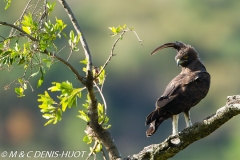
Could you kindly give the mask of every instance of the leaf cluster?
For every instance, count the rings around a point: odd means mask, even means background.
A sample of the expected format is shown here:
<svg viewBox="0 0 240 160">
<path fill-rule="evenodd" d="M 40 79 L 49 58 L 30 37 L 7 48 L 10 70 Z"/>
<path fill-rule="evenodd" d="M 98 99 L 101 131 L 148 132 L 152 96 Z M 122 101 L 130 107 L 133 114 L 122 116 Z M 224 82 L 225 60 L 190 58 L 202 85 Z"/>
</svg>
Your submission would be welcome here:
<svg viewBox="0 0 240 160">
<path fill-rule="evenodd" d="M 52 92 L 60 92 L 60 95 L 56 97 L 59 99 L 59 102 L 54 101 L 49 95 L 47 91 L 45 91 L 45 94 L 39 94 L 40 99 L 39 97 L 38 101 L 43 103 L 38 107 L 40 108 L 44 118 L 49 119 L 48 122 L 45 123 L 45 125 L 51 124 L 51 123 L 55 124 L 62 119 L 62 112 L 66 112 L 66 108 L 77 107 L 77 98 L 81 98 L 81 90 L 82 92 L 83 88 L 73 88 L 72 84 L 70 82 L 66 81 L 61 83 L 53 82 L 53 86 L 48 89 L 49 90 Z"/>
</svg>

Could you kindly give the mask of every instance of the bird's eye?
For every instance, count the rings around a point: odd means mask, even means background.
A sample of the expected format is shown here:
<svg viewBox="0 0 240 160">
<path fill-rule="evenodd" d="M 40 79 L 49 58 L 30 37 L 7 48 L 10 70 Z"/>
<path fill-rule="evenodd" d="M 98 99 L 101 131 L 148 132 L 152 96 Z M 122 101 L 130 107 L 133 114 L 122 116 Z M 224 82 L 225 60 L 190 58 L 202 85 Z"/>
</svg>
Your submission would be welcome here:
<svg viewBox="0 0 240 160">
<path fill-rule="evenodd" d="M 188 55 L 187 55 L 182 58 L 187 59 L 188 59 Z"/>
</svg>

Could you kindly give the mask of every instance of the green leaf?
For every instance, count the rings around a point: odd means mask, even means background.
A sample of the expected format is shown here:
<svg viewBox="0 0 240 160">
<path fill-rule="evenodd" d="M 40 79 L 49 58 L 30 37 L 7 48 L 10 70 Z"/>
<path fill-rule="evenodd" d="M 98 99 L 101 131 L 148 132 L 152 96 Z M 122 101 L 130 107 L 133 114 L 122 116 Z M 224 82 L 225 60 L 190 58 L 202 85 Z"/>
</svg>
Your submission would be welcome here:
<svg viewBox="0 0 240 160">
<path fill-rule="evenodd" d="M 82 119 L 87 122 L 91 121 L 90 120 L 86 113 L 83 111 L 81 110 L 79 111 L 80 115 L 76 116 Z"/>
<path fill-rule="evenodd" d="M 70 38 L 73 43 L 74 40 L 74 33 L 72 29 L 70 32 Z"/>
<path fill-rule="evenodd" d="M 44 78 L 43 73 L 37 83 L 37 88 L 41 86 L 44 80 Z"/>
<path fill-rule="evenodd" d="M 68 25 L 66 24 L 61 20 L 56 18 L 56 28 L 54 29 L 56 29 L 60 32 Z"/>
<path fill-rule="evenodd" d="M 47 89 L 50 90 L 51 92 L 60 91 L 61 91 L 61 84 L 56 82 L 53 82 L 51 83 L 56 85 L 49 88 Z"/>
<path fill-rule="evenodd" d="M 43 63 L 44 61 L 46 65 L 50 70 L 51 64 L 52 66 L 52 61 L 47 59 L 43 59 Z"/>
<path fill-rule="evenodd" d="M 104 110 L 103 109 L 104 107 L 102 106 L 105 106 L 99 103 L 98 104 L 98 114 L 101 115 L 103 114 Z"/>
<path fill-rule="evenodd" d="M 57 104 L 50 96 L 47 91 L 43 92 L 46 94 L 41 94 L 37 95 L 41 98 L 38 99 L 38 102 L 42 102 L 42 105 L 39 105 L 39 108 L 50 110 L 54 111 L 56 108 L 57 107 L 53 107 L 52 104 Z"/>
<path fill-rule="evenodd" d="M 67 39 L 67 37 L 66 33 L 62 33 L 65 38 Z"/>
<path fill-rule="evenodd" d="M 72 83 L 71 83 L 67 81 L 66 82 L 62 82 L 61 85 L 61 87 L 62 89 L 71 90 L 73 89 Z"/>
<path fill-rule="evenodd" d="M 106 75 L 105 74 L 105 69 L 104 69 L 102 70 L 102 65 L 100 68 L 100 71 L 101 69 L 102 71 L 99 76 L 98 77 L 98 81 L 100 85 L 104 83 Z"/>
<path fill-rule="evenodd" d="M 31 31 L 30 27 L 22 26 L 23 32 L 24 30 L 27 34 L 31 34 Z"/>
<path fill-rule="evenodd" d="M 4 0 L 4 2 L 8 2 L 7 3 L 5 7 L 5 11 L 6 10 L 10 7 L 11 3 L 11 0 Z"/>
<path fill-rule="evenodd" d="M 44 126 L 46 126 L 54 122 L 54 119 L 51 119 L 45 123 Z"/>
<path fill-rule="evenodd" d="M 85 103 L 81 105 L 83 106 L 83 107 L 87 109 L 89 106 L 89 104 L 87 103 Z"/>
<path fill-rule="evenodd" d="M 54 8 L 56 3 L 55 2 L 52 4 L 51 5 L 48 1 L 47 3 L 48 12 L 48 16 L 50 12 L 51 13 L 52 12 Z"/>
<path fill-rule="evenodd" d="M 62 116 L 62 111 L 59 107 L 57 110 L 57 116 L 61 118 Z"/>
<path fill-rule="evenodd" d="M 24 90 L 21 86 L 20 88 L 15 88 L 15 91 L 18 95 L 18 97 L 22 97 L 26 95 L 23 94 Z"/>
<path fill-rule="evenodd" d="M 102 149 L 102 144 L 100 143 L 98 143 L 94 151 L 95 152 L 97 153 L 101 151 Z"/>
<path fill-rule="evenodd" d="M 34 76 L 38 75 L 39 71 L 36 72 L 30 75 L 30 77 L 34 77 Z"/>
<path fill-rule="evenodd" d="M 87 143 L 88 144 L 92 143 L 92 139 L 94 139 L 90 136 L 86 135 L 85 137 L 84 135 L 83 141 Z"/>
<path fill-rule="evenodd" d="M 61 102 L 62 106 L 62 110 L 64 113 L 66 109 L 68 105 L 68 103 L 66 101 L 62 100 Z"/>
<path fill-rule="evenodd" d="M 109 124 L 103 127 L 104 129 L 108 129 L 112 126 Z"/>
<path fill-rule="evenodd" d="M 83 59 L 85 60 L 80 61 L 80 63 L 87 65 L 88 62 L 87 59 Z"/>
<path fill-rule="evenodd" d="M 51 119 L 55 117 L 54 115 L 50 114 L 46 114 L 48 113 L 41 115 L 46 119 Z"/>
</svg>

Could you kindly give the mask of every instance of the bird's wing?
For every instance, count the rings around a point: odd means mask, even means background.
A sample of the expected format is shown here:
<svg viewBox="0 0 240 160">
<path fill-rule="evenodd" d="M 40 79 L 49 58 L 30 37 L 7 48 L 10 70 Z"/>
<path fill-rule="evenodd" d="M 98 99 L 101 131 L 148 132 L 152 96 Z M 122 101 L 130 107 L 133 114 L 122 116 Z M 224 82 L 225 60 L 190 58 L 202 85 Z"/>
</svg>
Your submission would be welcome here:
<svg viewBox="0 0 240 160">
<path fill-rule="evenodd" d="M 203 74 L 208 72 L 197 71 L 196 72 L 192 72 L 188 74 L 180 74 L 173 79 L 167 86 L 162 96 L 157 100 L 156 105 L 157 108 L 162 108 L 167 105 L 166 104 L 170 102 L 176 98 L 182 93 L 190 89 L 188 84 L 195 81 L 200 78 L 200 80 L 202 76 L 203 78 Z"/>
<path fill-rule="evenodd" d="M 202 76 L 203 73 L 201 71 L 197 72 L 193 72 L 189 74 L 180 74 L 173 79 L 167 86 L 162 96 L 157 100 L 156 105 L 156 109 L 151 113 L 147 116 L 146 121 L 146 125 L 150 124 L 152 122 L 158 118 L 160 113 L 159 112 L 163 113 L 161 112 L 170 111 L 173 107 L 169 108 L 170 106 L 166 105 L 175 100 L 177 104 L 178 102 L 185 91 L 189 90 L 188 84 L 198 79 Z M 179 108 L 174 108 L 175 111 L 176 110 Z M 179 109 L 180 110 L 180 107 Z"/>
</svg>

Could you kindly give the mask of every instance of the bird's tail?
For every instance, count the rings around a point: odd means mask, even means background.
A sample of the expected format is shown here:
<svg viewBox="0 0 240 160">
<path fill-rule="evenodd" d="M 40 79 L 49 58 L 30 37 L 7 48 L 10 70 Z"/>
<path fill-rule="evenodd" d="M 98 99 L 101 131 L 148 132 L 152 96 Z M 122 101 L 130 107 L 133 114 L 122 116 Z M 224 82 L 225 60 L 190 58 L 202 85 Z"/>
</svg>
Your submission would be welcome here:
<svg viewBox="0 0 240 160">
<path fill-rule="evenodd" d="M 150 123 L 150 125 L 147 131 L 146 132 L 146 136 L 149 137 L 154 134 L 160 125 L 164 120 L 163 118 L 159 118 L 161 119 L 157 119 Z"/>
<path fill-rule="evenodd" d="M 160 125 L 165 119 L 165 118 L 161 116 L 159 109 L 156 109 L 147 116 L 145 124 L 147 125 L 151 124 L 150 125 L 147 131 L 146 132 L 147 137 L 149 137 L 155 133 L 157 129 Z"/>
</svg>

